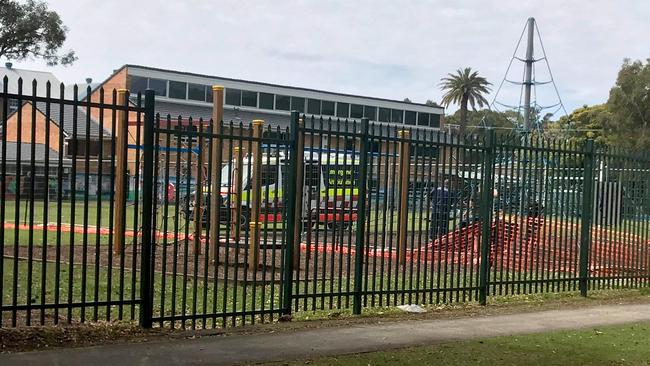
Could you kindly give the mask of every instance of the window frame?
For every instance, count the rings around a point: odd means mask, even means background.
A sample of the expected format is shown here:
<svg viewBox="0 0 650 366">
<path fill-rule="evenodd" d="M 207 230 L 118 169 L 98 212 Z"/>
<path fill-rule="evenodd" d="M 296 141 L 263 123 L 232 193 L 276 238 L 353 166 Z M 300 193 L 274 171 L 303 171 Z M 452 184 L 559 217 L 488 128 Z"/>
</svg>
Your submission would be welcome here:
<svg viewBox="0 0 650 366">
<path fill-rule="evenodd" d="M 168 85 L 168 92 L 167 90 L 168 96 L 171 99 L 187 100 L 188 92 L 188 84 L 189 83 L 180 81 L 172 80 L 168 80 L 167 87 Z M 181 86 L 179 85 L 184 84 L 184 90 L 183 97 L 180 97 L 180 93 L 178 96 L 172 96 L 172 85 Z"/>
<path fill-rule="evenodd" d="M 233 88 L 226 88 L 225 92 L 225 96 L 224 103 L 226 105 L 236 106 L 240 107 L 241 105 L 241 101 L 242 91 L 241 89 Z M 233 100 L 229 101 L 229 94 L 231 94 L 231 98 L 234 98 L 233 94 L 230 93 L 234 93 L 239 95 L 238 100 L 238 104 L 233 104 L 229 102 L 235 101 Z"/>
</svg>

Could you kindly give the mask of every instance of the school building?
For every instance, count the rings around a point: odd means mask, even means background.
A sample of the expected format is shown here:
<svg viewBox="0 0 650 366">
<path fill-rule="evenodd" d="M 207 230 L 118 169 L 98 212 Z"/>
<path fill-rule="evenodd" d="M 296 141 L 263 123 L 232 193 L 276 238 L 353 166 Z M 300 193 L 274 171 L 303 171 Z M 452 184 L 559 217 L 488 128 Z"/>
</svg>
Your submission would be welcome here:
<svg viewBox="0 0 650 366">
<path fill-rule="evenodd" d="M 444 109 L 436 105 L 430 105 L 274 84 L 236 79 L 136 65 L 125 65 L 115 70 L 104 82 L 96 83 L 88 80 L 77 87 L 76 98 L 80 101 L 114 103 L 115 90 L 130 90 L 130 103 L 135 105 L 138 93 L 152 88 L 156 94 L 155 111 L 164 119 L 169 116 L 175 128 L 191 128 L 195 131 L 201 118 L 207 126 L 213 114 L 213 100 L 212 85 L 224 86 L 223 121 L 247 124 L 256 119 L 264 120 L 268 126 L 287 128 L 289 124 L 291 110 L 296 110 L 309 117 L 359 122 L 364 116 L 382 126 L 412 126 L 430 130 L 439 130 L 443 122 Z M 17 94 L 17 78 L 23 78 L 23 101 L 8 100 L 6 113 L 7 125 L 6 137 L 8 149 L 16 149 L 18 140 L 23 151 L 30 150 L 33 143 L 38 151 L 50 151 L 49 156 L 61 156 L 67 167 L 73 164 L 72 152 L 76 151 L 76 174 L 83 174 L 86 156 L 92 161 L 87 168 L 92 175 L 89 188 L 94 191 L 100 186 L 105 193 L 111 189 L 111 142 L 119 133 L 115 129 L 115 114 L 112 110 L 68 105 L 59 110 L 59 105 L 52 104 L 48 106 L 41 102 L 33 103 L 28 99 L 30 95 L 46 96 L 46 83 L 51 83 L 50 96 L 56 98 L 74 99 L 75 91 L 72 86 L 62 87 L 59 80 L 51 73 L 17 69 L 8 64 L 0 70 L 0 77 L 8 75 L 9 94 Z M 136 175 L 136 162 L 141 152 L 134 147 L 142 137 L 143 116 L 131 111 L 128 116 L 128 151 L 127 168 L 129 177 Z M 355 141 L 319 141 L 319 146 L 352 148 Z M 80 189 L 84 179 L 76 179 L 75 188 Z M 7 156 L 17 157 L 17 151 L 8 151 Z M 37 89 L 31 90 L 32 80 L 37 80 Z M 96 176 L 101 170 L 103 176 L 100 183 Z M 36 154 L 35 160 L 46 159 Z"/>
</svg>

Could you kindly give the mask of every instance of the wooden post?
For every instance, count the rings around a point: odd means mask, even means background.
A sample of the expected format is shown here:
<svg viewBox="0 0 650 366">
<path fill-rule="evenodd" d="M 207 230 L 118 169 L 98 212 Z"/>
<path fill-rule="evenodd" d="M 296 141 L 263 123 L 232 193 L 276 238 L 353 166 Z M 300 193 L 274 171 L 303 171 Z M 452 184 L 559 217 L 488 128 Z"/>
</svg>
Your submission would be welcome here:
<svg viewBox="0 0 650 366">
<path fill-rule="evenodd" d="M 294 260 L 293 259 L 294 269 L 300 269 L 299 257 L 302 228 L 303 212 L 303 205 L 304 197 L 303 193 L 304 179 L 304 133 L 303 129 L 304 125 L 304 121 L 301 117 L 298 122 L 299 130 L 297 131 L 296 152 L 296 160 L 297 164 L 296 175 L 295 210 L 294 233 L 294 247 L 293 252 Z"/>
<path fill-rule="evenodd" d="M 116 118 L 116 148 L 115 157 L 116 161 L 115 180 L 114 224 L 113 247 L 112 249 L 115 254 L 121 254 L 124 246 L 126 214 L 127 169 L 128 151 L 127 153 L 128 135 L 128 112 L 124 110 L 118 110 Z M 117 106 L 123 106 L 127 105 L 128 89 L 117 89 Z"/>
<path fill-rule="evenodd" d="M 252 142 L 251 162 L 252 166 L 252 180 L 250 210 L 250 233 L 249 252 L 251 255 L 249 263 L 249 269 L 255 269 L 259 268 L 260 248 L 260 225 L 259 218 L 261 209 L 262 155 L 262 148 L 260 140 L 262 138 L 264 121 L 262 120 L 253 120 L 253 136 L 256 140 Z"/>
<path fill-rule="evenodd" d="M 408 194 L 410 167 L 410 142 L 406 141 L 399 141 L 399 192 L 398 227 L 399 232 L 398 245 L 398 249 L 399 263 L 403 265 L 406 264 L 407 230 L 408 232 Z M 406 130 L 401 130 L 397 132 L 400 139 L 408 139 L 410 135 L 410 131 Z"/>
<path fill-rule="evenodd" d="M 241 224 L 242 197 L 243 163 L 244 154 L 242 148 L 238 146 L 233 148 L 234 164 L 232 172 L 233 176 L 232 180 L 234 193 L 234 199 L 231 203 L 231 232 L 232 238 L 237 244 L 240 240 Z"/>
<path fill-rule="evenodd" d="M 198 145 L 198 155 L 196 163 L 196 181 L 194 211 L 194 250 L 195 254 L 200 254 L 201 252 L 200 248 L 202 232 L 203 206 L 202 208 L 203 198 L 203 139 L 200 135 L 197 139 Z M 203 132 L 203 124 L 199 123 L 198 130 L 199 134 Z"/>
<path fill-rule="evenodd" d="M 210 200 L 210 219 L 209 228 L 210 232 L 209 236 L 210 254 L 212 260 L 216 262 L 219 241 L 220 211 L 221 178 L 223 147 L 223 142 L 220 136 L 211 138 L 212 150 L 212 164 L 211 177 Z M 223 99 L 224 89 L 222 86 L 213 86 L 213 115 L 212 113 L 213 134 L 218 136 L 222 134 L 223 107 L 224 97 Z"/>
</svg>

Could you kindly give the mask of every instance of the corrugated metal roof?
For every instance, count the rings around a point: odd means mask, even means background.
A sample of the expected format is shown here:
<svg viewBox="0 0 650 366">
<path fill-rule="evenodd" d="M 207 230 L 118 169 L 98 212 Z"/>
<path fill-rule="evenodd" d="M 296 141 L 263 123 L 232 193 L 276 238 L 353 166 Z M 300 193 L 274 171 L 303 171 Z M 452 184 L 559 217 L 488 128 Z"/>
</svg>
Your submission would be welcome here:
<svg viewBox="0 0 650 366">
<path fill-rule="evenodd" d="M 21 77 L 23 82 L 22 93 L 24 95 L 29 96 L 33 95 L 33 81 L 35 80 L 37 84 L 36 95 L 44 97 L 46 96 L 46 87 L 48 80 L 51 84 L 51 97 L 58 98 L 60 94 L 60 87 L 61 81 L 53 74 L 49 72 L 29 70 L 12 68 L 0 67 L 0 91 L 2 91 L 4 86 L 4 78 L 6 75 L 8 79 L 7 86 L 8 93 L 13 94 L 18 94 L 18 81 Z"/>
</svg>

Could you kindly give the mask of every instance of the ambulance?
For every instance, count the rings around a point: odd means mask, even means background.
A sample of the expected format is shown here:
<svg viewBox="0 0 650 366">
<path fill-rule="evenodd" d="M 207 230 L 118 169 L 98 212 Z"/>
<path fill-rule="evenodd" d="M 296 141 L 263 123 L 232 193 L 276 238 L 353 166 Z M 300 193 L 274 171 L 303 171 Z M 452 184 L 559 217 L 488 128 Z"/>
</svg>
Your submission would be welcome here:
<svg viewBox="0 0 650 366">
<path fill-rule="evenodd" d="M 320 149 L 306 149 L 304 153 L 303 166 L 302 209 L 300 213 L 303 222 L 315 228 L 324 226 L 330 229 L 350 227 L 357 218 L 357 208 L 359 189 L 359 156 L 351 152 L 332 151 Z M 239 221 L 242 228 L 247 228 L 250 221 L 250 213 L 252 193 L 252 182 L 253 158 L 246 156 L 239 165 L 234 160 L 225 164 L 221 171 L 220 216 L 222 224 L 231 223 L 233 214 L 241 215 Z M 289 176 L 289 160 L 283 152 L 276 154 L 262 154 L 261 176 L 260 215 L 257 222 L 279 223 L 283 221 L 284 206 L 287 202 L 286 192 Z M 207 208 L 210 202 L 210 189 L 206 185 L 204 189 L 203 212 L 203 221 L 207 221 Z M 191 193 L 187 218 L 192 220 L 194 216 L 195 192 Z M 241 175 L 241 190 L 237 186 L 237 178 Z M 241 173 L 236 171 L 241 167 Z"/>
</svg>

